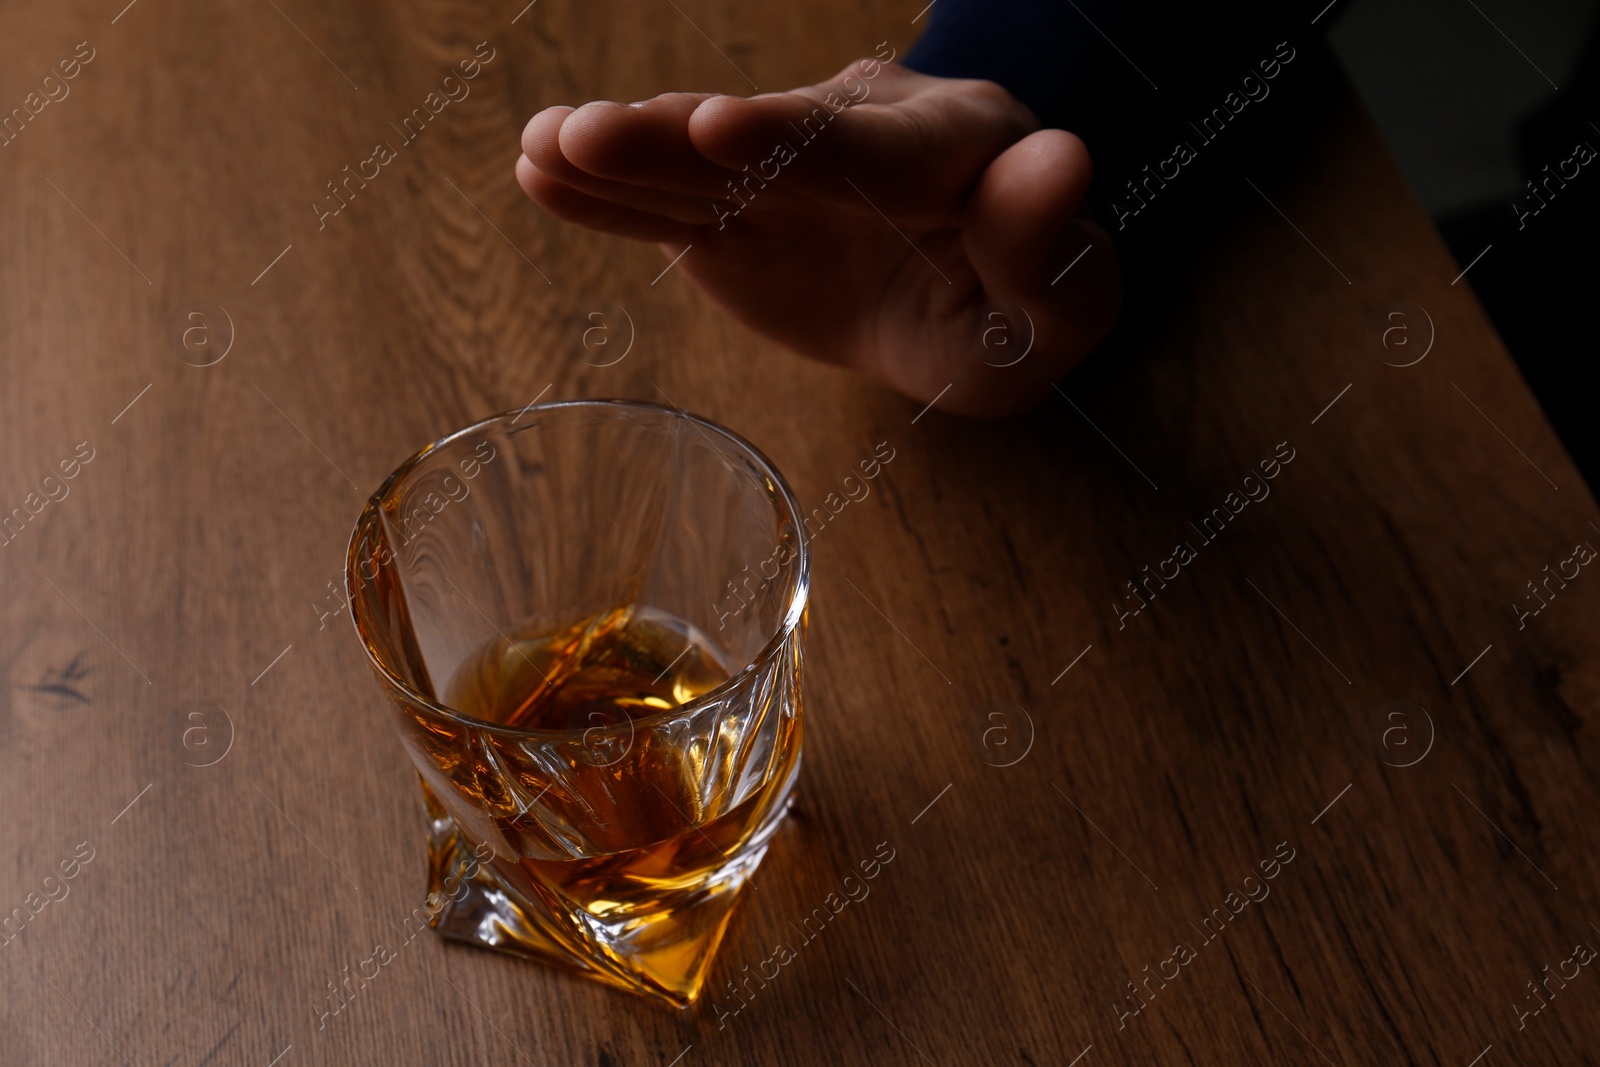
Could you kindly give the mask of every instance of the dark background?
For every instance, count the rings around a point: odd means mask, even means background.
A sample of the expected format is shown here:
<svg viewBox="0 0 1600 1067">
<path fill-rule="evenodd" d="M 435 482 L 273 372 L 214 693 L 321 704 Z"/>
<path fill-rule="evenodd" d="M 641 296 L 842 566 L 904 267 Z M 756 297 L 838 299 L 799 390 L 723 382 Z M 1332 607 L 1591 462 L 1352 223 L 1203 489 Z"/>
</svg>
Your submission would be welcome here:
<svg viewBox="0 0 1600 1067">
<path fill-rule="evenodd" d="M 1512 203 L 1526 195 L 1525 181 L 1570 156 L 1578 140 L 1600 149 L 1600 107 L 1595 107 L 1600 27 L 1593 0 L 1355 0 L 1334 10 L 1328 39 L 1409 179 L 1463 268 L 1488 248 L 1461 284 L 1471 283 L 1591 487 L 1600 475 L 1600 450 L 1587 423 L 1591 392 L 1577 388 L 1596 348 L 1581 319 L 1600 282 L 1591 236 L 1600 232 L 1598 166 L 1588 166 L 1519 231 Z"/>
</svg>

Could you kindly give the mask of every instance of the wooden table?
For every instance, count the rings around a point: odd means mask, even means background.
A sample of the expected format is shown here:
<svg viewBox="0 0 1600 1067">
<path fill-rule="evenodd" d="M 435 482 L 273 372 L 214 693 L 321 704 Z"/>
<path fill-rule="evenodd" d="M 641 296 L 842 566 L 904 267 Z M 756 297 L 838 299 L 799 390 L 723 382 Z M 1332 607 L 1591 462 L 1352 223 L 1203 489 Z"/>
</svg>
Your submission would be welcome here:
<svg viewBox="0 0 1600 1067">
<path fill-rule="evenodd" d="M 1595 505 L 1367 120 L 1348 106 L 1318 131 L 1309 155 L 1202 255 L 1185 296 L 1142 351 L 1068 380 L 1066 400 L 1003 424 L 945 418 L 838 371 L 802 363 L 728 323 L 653 251 L 557 225 L 526 204 L 511 175 L 520 125 L 543 104 L 697 87 L 739 92 L 798 84 L 915 32 L 900 5 L 823 0 L 802 5 L 408 2 L 333 10 L 307 1 L 81 0 L 0 12 L 0 108 L 20 107 L 59 61 L 93 54 L 0 152 L 1 509 L 25 508 L 0 549 L 0 910 L 24 931 L 1 944 L 0 1059 L 7 1064 L 728 1064 L 1571 1063 L 1600 1047 L 1600 980 L 1573 946 L 1599 946 L 1595 813 L 1599 579 L 1573 559 L 1574 544 L 1600 542 Z M 542 397 L 663 396 L 747 434 L 815 504 L 882 441 L 896 458 L 816 539 L 805 768 L 798 802 L 721 952 L 713 999 L 757 964 L 884 842 L 893 861 L 734 1016 L 679 1017 L 552 969 L 420 937 L 319 1031 L 313 1005 L 422 901 L 420 796 L 337 596 L 346 537 L 365 495 L 415 447 L 473 419 Z M 325 184 L 358 167 L 482 40 L 494 57 L 336 216 Z M 1535 616 L 1512 611 L 1545 566 L 1577 572 Z M 1174 576 L 1136 616 L 1126 585 L 1148 565 Z M 1189 524 L 1265 485 L 1209 542 Z M 1412 348 L 1376 345 L 1374 322 L 1412 330 Z M 1244 475 L 1293 451 L 1268 483 Z M 1184 539 L 1195 558 L 1164 565 Z"/>
</svg>

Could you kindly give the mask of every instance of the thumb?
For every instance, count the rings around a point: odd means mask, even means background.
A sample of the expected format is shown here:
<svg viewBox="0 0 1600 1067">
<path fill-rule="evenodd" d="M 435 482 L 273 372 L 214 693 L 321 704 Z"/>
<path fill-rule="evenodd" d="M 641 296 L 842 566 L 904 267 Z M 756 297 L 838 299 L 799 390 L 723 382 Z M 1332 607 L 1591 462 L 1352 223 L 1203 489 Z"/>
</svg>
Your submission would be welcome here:
<svg viewBox="0 0 1600 1067">
<path fill-rule="evenodd" d="M 1110 236 L 1089 216 L 1085 198 L 1094 171 L 1087 148 L 1078 137 L 1060 129 L 1046 129 L 1027 136 L 996 157 L 981 176 L 964 209 L 962 236 L 964 247 L 992 306 L 1021 308 L 1033 322 L 1036 359 L 1026 375 L 1041 395 L 1049 392 L 1049 384 L 1087 356 L 1109 333 L 1121 305 L 1121 274 Z"/>
</svg>

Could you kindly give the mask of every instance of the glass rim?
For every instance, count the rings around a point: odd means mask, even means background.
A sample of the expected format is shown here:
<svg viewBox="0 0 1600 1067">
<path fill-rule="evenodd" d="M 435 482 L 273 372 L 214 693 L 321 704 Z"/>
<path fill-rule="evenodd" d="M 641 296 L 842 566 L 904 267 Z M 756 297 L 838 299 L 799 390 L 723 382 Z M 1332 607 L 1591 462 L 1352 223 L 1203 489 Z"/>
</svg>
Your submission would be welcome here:
<svg viewBox="0 0 1600 1067">
<path fill-rule="evenodd" d="M 795 494 L 775 464 L 749 440 L 721 424 L 672 406 L 625 398 L 595 398 L 545 402 L 491 415 L 425 445 L 397 466 L 367 499 L 355 523 L 346 550 L 345 585 L 351 608 L 350 618 L 367 659 L 384 681 L 409 700 L 451 721 L 504 734 L 536 738 L 549 741 L 576 740 L 620 730 L 632 735 L 637 729 L 656 725 L 659 720 L 717 702 L 749 675 L 775 658 L 794 634 L 804 614 L 809 595 L 810 565 L 809 539 Z M 730 442 L 770 481 L 791 516 L 796 538 L 794 588 L 779 624 L 762 648 L 734 673 L 707 692 L 681 704 L 605 726 L 560 730 L 510 726 L 465 714 L 424 693 L 396 673 L 374 649 L 357 617 L 359 600 L 355 592 L 362 581 L 357 560 L 357 541 L 370 516 L 376 516 L 387 494 L 428 456 L 461 438 L 512 418 L 513 422 L 530 413 L 582 407 L 658 412 L 685 420 Z"/>
</svg>

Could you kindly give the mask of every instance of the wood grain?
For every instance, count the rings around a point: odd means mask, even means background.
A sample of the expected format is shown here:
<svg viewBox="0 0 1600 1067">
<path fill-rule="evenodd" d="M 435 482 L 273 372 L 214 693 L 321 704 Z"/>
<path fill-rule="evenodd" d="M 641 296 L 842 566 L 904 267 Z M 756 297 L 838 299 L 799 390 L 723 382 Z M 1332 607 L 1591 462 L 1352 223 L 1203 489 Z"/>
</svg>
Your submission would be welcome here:
<svg viewBox="0 0 1600 1067">
<path fill-rule="evenodd" d="M 687 88 L 742 92 L 796 85 L 915 32 L 908 9 L 834 1 L 763 8 L 724 2 L 500 4 L 414 0 L 379 6 L 83 0 L 0 12 L 0 109 L 21 105 L 47 71 L 87 39 L 96 57 L 0 151 L 1 510 L 61 491 L 0 547 L 0 915 L 24 908 L 25 932 L 1 945 L 0 1056 L 7 1064 L 682 1063 L 1420 1063 L 1572 1063 L 1600 1046 L 1600 977 L 1581 969 L 1536 1016 L 1527 984 L 1600 937 L 1595 889 L 1596 578 L 1584 571 L 1520 630 L 1509 604 L 1598 530 L 1592 499 L 1365 117 L 1347 102 L 1317 129 L 1306 154 L 1197 256 L 1180 298 L 1138 341 L 1065 382 L 1066 399 L 1009 423 L 971 423 L 931 413 L 839 371 L 802 363 L 732 325 L 649 250 L 558 225 L 527 205 L 511 177 L 520 125 L 542 105 Z M 798 803 L 721 953 L 712 1001 L 682 1018 L 529 963 L 420 938 L 320 1031 L 312 1004 L 422 900 L 419 793 L 344 615 L 322 619 L 363 497 L 422 442 L 538 396 L 668 398 L 747 435 L 816 503 L 882 441 L 896 452 L 871 491 L 819 534 L 807 673 L 808 746 Z M 496 57 L 321 230 L 311 204 L 485 40 Z M 895 857 L 777 976 L 739 1002 L 726 994 L 885 841 Z M 1416 366 L 1386 366 L 1371 324 L 1401 298 L 1427 310 L 1437 342 Z M 226 309 L 233 346 L 213 367 L 186 366 L 169 336 L 198 300 Z M 1211 543 L 1190 529 L 1285 441 L 1295 456 Z M 1189 540 L 1197 554 L 1138 615 L 1117 620 L 1125 585 Z M 622 343 L 621 308 L 635 324 L 629 357 L 603 369 L 583 341 L 597 311 Z M 1164 968 L 1180 942 L 1194 953 L 1135 1015 L 1127 985 Z M 1210 942 L 1195 928 L 1233 892 L 1240 910 Z M 94 453 L 70 481 L 42 482 L 85 441 Z M 1386 719 L 1391 701 L 1421 706 L 1428 718 Z M 1264 883 L 1261 862 L 1294 852 Z"/>
</svg>

